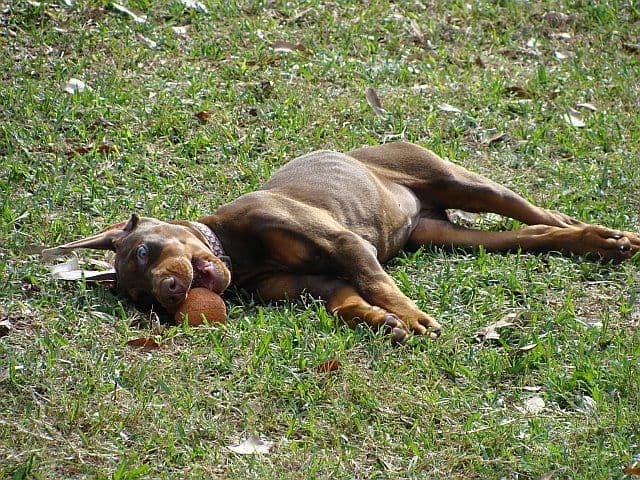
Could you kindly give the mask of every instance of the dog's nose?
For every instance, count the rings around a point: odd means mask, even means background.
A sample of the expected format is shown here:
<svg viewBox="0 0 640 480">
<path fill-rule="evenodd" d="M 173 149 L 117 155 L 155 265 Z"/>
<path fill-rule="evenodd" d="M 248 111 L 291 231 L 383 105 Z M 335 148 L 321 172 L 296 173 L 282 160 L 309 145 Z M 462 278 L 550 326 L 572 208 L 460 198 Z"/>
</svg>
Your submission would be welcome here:
<svg viewBox="0 0 640 480">
<path fill-rule="evenodd" d="M 187 288 L 180 283 L 174 276 L 167 276 L 161 281 L 160 288 L 160 293 L 165 304 L 165 302 L 171 305 L 177 305 L 183 301 L 186 298 Z"/>
</svg>

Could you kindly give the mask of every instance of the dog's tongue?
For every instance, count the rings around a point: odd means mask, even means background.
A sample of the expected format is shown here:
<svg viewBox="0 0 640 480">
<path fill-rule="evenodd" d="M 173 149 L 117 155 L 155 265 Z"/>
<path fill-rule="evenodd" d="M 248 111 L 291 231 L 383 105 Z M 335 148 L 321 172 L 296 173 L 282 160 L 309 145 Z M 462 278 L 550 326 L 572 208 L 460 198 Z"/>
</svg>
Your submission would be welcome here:
<svg viewBox="0 0 640 480">
<path fill-rule="evenodd" d="M 206 288 L 213 291 L 215 286 L 217 269 L 213 262 L 204 260 L 199 258 L 195 258 L 192 260 L 193 270 L 193 278 L 191 288 L 198 287 Z"/>
</svg>

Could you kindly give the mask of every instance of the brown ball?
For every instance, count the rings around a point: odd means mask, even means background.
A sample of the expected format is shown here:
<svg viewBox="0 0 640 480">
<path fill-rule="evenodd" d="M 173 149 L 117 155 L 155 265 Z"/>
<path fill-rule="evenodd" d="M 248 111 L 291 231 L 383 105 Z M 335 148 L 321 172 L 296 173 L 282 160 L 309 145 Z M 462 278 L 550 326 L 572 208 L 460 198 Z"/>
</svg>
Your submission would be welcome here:
<svg viewBox="0 0 640 480">
<path fill-rule="evenodd" d="M 188 293 L 184 302 L 179 306 L 174 318 L 177 323 L 182 323 L 186 314 L 189 326 L 201 325 L 204 321 L 204 316 L 209 323 L 216 322 L 225 323 L 226 319 L 226 306 L 222 298 L 217 294 L 205 288 L 196 287 L 191 289 Z"/>
</svg>

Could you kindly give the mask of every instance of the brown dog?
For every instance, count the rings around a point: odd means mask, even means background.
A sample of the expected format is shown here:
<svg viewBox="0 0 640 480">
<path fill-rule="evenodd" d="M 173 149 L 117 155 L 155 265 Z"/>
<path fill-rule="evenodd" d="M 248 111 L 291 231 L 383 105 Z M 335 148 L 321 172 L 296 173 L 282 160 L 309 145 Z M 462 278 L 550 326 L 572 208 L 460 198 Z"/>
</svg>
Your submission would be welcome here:
<svg viewBox="0 0 640 480">
<path fill-rule="evenodd" d="M 265 300 L 292 298 L 304 292 L 325 299 L 331 311 L 343 318 L 351 327 L 360 322 L 389 331 L 394 341 L 403 344 L 410 332 L 438 336 L 442 327 L 430 316 L 420 310 L 398 288 L 380 265 L 403 249 L 428 244 L 447 246 L 483 246 L 488 250 L 556 251 L 619 260 L 628 259 L 640 250 L 640 236 L 584 223 L 565 215 L 536 207 L 510 190 L 437 156 L 432 152 L 411 143 L 396 143 L 350 151 L 347 155 L 323 150 L 297 158 L 276 171 L 262 189 L 242 196 L 196 222 L 165 222 L 133 215 L 129 221 L 114 225 L 95 235 L 54 249 L 57 253 L 81 247 L 115 250 L 115 266 L 120 287 L 135 301 L 156 300 L 171 313 L 183 301 L 190 287 L 203 286 L 221 294 L 233 279 L 237 285 L 256 292 Z M 531 225 L 516 231 L 483 231 L 461 227 L 450 222 L 445 209 L 459 209 L 471 212 L 494 212 Z"/>
</svg>

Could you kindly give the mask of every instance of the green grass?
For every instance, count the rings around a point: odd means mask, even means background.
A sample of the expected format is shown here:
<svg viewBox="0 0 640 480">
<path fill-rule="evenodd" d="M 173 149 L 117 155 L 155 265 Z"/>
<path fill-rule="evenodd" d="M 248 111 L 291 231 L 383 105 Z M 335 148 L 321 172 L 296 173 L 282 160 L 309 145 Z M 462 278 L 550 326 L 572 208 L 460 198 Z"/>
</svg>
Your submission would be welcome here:
<svg viewBox="0 0 640 480">
<path fill-rule="evenodd" d="M 0 313 L 14 328 L 0 342 L 0 478 L 237 478 L 538 478 L 553 470 L 554 478 L 625 479 L 623 471 L 640 451 L 640 264 L 602 264 L 554 255 L 508 255 L 429 249 L 392 261 L 388 269 L 403 290 L 447 328 L 438 342 L 414 337 L 404 349 L 393 349 L 385 338 L 362 329 L 348 330 L 312 299 L 262 307 L 240 292 L 229 292 L 230 320 L 225 327 L 150 329 L 148 316 L 106 288 L 55 282 L 34 250 L 83 236 L 136 212 L 161 218 L 194 218 L 259 185 L 275 168 L 294 156 L 319 148 L 347 149 L 401 138 L 417 142 L 456 162 L 506 184 L 538 204 L 616 228 L 640 231 L 640 101 L 639 6 L 631 1 L 458 2 L 220 2 L 204 0 L 209 13 L 186 8 L 179 2 L 130 1 L 125 5 L 148 20 L 140 25 L 105 2 L 6 2 L 0 5 Z M 266 456 L 240 456 L 226 449 L 253 434 L 276 443 Z M 517 313 L 516 325 L 503 330 L 498 342 L 476 342 L 474 332 L 510 313 Z M 562 119 L 567 107 L 589 101 L 598 111 L 580 110 L 587 126 L 575 129 Z M 156 334 L 166 347 L 153 353 L 128 349 L 127 340 Z M 364 98 L 365 88 L 374 86 L 389 116 L 376 116 Z M 72 95 L 61 90 L 69 78 L 81 79 L 92 89 Z M 304 45 L 305 51 L 279 52 L 271 48 L 277 40 Z M 332 358 L 341 362 L 340 370 L 322 374 L 314 367 Z M 526 401 L 538 395 L 546 402 L 543 411 L 526 411 Z M 412 37 L 411 19 L 421 28 L 427 49 Z M 513 226 L 513 221 L 482 219 L 486 228 Z M 489 134 L 509 133 L 505 142 L 483 144 Z M 443 102 L 461 109 L 461 114 L 440 111 Z M 187 26 L 187 35 L 177 35 L 171 28 Z M 203 123 L 195 115 L 202 110 L 210 113 Z M 558 51 L 571 53 L 565 61 L 555 58 Z"/>
</svg>

